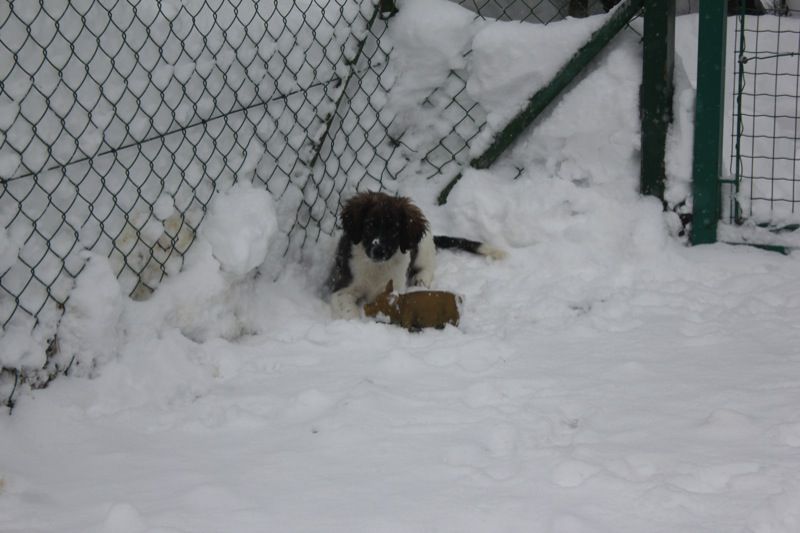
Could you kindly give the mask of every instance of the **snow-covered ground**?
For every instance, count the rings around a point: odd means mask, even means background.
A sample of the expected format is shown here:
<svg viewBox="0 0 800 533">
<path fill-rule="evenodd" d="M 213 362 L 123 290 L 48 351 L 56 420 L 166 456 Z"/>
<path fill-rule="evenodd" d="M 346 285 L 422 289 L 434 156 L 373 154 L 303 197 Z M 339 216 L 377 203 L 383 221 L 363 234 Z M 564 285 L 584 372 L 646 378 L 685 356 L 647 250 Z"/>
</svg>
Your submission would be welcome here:
<svg viewBox="0 0 800 533">
<path fill-rule="evenodd" d="M 303 264 L 287 265 L 277 279 L 251 274 L 253 264 L 271 272 L 282 258 L 270 256 L 270 242 L 277 237 L 274 202 L 243 184 L 217 198 L 181 273 L 166 280 L 150 300 L 136 302 L 124 297 L 106 259 L 92 255 L 71 297 L 59 335 L 87 358 L 44 390 L 20 392 L 13 416 L 0 417 L 0 531 L 6 533 L 404 532 L 715 532 L 796 533 L 800 528 L 800 267 L 799 258 L 724 244 L 687 248 L 657 201 L 637 196 L 638 94 L 641 55 L 638 35 L 626 32 L 514 152 L 509 161 L 525 170 L 515 181 L 503 169 L 467 172 L 443 208 L 432 205 L 443 180 L 410 177 L 398 185 L 424 208 L 437 232 L 481 238 L 507 248 L 510 257 L 498 263 L 454 253 L 441 253 L 435 286 L 464 295 L 461 326 L 416 334 L 368 321 L 334 321 L 318 291 L 334 243 L 322 239 Z M 536 74 L 537 58 L 560 54 L 558 38 L 537 39 L 538 27 L 488 23 L 470 28 L 473 51 L 465 68 L 476 76 L 469 89 L 490 116 L 513 104 L 498 95 L 518 95 Z M 680 18 L 675 127 L 670 142 L 671 199 L 687 190 L 696 16 Z M 391 34 L 397 47 L 424 21 L 430 30 L 411 40 L 430 68 L 437 60 L 423 36 L 441 37 L 456 24 L 474 24 L 433 0 L 406 0 L 405 7 L 430 10 L 427 19 L 400 18 Z M 510 49 L 529 62 L 508 72 L 491 69 L 504 34 Z M 399 79 L 426 82 L 433 74 L 416 72 L 413 60 L 397 63 Z M 568 21 L 548 29 L 550 36 L 588 31 L 585 21 Z M 437 64 L 452 69 L 461 49 L 455 46 Z M 412 106 L 414 90 L 406 84 L 400 100 Z"/>
</svg>

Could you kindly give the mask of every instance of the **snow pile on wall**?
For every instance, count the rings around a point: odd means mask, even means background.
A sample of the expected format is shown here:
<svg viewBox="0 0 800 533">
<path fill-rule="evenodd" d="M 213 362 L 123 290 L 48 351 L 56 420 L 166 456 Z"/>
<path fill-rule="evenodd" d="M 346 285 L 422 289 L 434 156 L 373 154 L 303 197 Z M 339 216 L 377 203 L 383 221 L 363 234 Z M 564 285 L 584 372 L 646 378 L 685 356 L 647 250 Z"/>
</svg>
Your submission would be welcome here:
<svg viewBox="0 0 800 533">
<path fill-rule="evenodd" d="M 243 276 L 262 264 L 266 259 L 270 243 L 277 233 L 277 220 L 273 199 L 268 192 L 254 187 L 250 184 L 241 182 L 226 192 L 215 196 L 206 219 L 201 227 L 201 233 L 210 244 L 214 255 L 224 271 L 237 276 Z"/>
</svg>

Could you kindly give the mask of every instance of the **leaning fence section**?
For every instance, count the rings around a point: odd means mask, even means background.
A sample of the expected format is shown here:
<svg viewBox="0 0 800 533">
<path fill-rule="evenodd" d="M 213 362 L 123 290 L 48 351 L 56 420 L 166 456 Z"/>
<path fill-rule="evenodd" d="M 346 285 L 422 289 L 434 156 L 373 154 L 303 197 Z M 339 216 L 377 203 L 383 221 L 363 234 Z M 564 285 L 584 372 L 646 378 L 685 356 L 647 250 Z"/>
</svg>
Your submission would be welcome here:
<svg viewBox="0 0 800 533">
<path fill-rule="evenodd" d="M 282 252 L 299 249 L 309 234 L 332 228 L 339 195 L 348 176 L 371 174 L 379 181 L 392 152 L 379 111 L 388 52 L 380 44 L 380 8 L 370 0 L 299 1 L 209 0 L 194 3 L 100 0 L 92 2 L 6 2 L 0 5 L 0 325 L 4 334 L 32 335 L 38 346 L 52 340 L 61 309 L 89 251 L 108 256 L 124 290 L 136 298 L 146 298 L 166 274 L 177 272 L 214 194 L 243 178 L 263 182 L 280 204 L 283 235 Z M 2 350 L 1 367 L 11 367 L 26 356 Z"/>
</svg>

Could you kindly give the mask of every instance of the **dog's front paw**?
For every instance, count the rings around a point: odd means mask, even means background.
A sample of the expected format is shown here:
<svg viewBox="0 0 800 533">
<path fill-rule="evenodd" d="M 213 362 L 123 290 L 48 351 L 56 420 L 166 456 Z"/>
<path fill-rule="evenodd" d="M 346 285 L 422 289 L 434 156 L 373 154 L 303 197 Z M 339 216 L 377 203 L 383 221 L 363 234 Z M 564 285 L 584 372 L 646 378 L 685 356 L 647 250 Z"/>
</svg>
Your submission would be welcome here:
<svg viewBox="0 0 800 533">
<path fill-rule="evenodd" d="M 411 280 L 411 286 L 418 287 L 431 288 L 433 280 L 433 276 L 432 272 L 423 271 L 416 274 Z"/>
</svg>

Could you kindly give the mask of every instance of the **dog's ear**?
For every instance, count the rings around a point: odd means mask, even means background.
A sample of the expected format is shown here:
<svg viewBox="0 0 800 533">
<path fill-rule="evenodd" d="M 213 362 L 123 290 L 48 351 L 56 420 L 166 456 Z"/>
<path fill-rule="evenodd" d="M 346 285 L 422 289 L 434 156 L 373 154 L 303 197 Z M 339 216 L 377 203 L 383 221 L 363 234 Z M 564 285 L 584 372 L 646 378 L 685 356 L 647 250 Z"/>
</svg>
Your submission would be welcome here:
<svg viewBox="0 0 800 533">
<path fill-rule="evenodd" d="M 343 229 L 353 244 L 357 244 L 361 242 L 363 234 L 363 227 L 364 219 L 372 202 L 372 197 L 370 193 L 361 193 L 352 197 L 346 201 L 343 207 L 341 217 Z"/>
<path fill-rule="evenodd" d="M 428 229 L 428 224 L 427 220 L 420 209 L 416 206 L 407 198 L 399 198 L 400 206 L 403 212 L 401 217 L 400 232 L 400 248 L 403 253 L 417 246 Z"/>
</svg>

